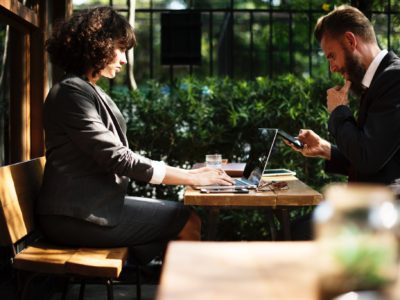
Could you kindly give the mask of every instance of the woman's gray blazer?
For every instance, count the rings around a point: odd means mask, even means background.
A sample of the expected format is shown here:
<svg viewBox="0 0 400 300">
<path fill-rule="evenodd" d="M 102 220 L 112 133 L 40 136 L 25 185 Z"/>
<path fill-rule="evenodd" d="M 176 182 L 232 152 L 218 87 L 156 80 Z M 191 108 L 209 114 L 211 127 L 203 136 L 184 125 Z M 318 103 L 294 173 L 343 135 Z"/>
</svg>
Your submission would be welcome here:
<svg viewBox="0 0 400 300">
<path fill-rule="evenodd" d="M 51 215 L 63 215 L 89 221 L 104 226 L 112 226 L 118 223 L 129 179 L 147 182 L 151 180 L 153 173 L 153 168 L 150 160 L 132 152 L 128 147 L 126 135 L 126 125 L 122 115 L 112 100 L 99 89 L 80 77 L 74 76 L 68 76 L 59 83 L 53 86 L 48 95 L 44 105 L 44 120 L 46 155 L 46 163 L 42 187 L 37 207 L 37 213 Z"/>
</svg>

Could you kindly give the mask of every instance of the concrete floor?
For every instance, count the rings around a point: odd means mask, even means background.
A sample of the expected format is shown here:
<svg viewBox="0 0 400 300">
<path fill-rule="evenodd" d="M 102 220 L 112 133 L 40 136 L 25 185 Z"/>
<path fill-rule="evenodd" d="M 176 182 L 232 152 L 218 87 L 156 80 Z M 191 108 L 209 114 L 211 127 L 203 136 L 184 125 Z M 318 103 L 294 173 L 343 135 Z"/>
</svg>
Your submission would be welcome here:
<svg viewBox="0 0 400 300">
<path fill-rule="evenodd" d="M 62 296 L 62 287 L 56 282 L 50 281 L 45 279 L 41 279 L 33 283 L 33 287 L 28 294 L 28 300 L 59 300 Z M 120 284 L 116 284 L 114 287 L 114 300 L 136 299 L 136 285 Z M 85 288 L 85 300 L 98 300 L 107 299 L 106 287 L 104 285 L 90 284 Z M 0 300 L 16 300 L 15 290 L 16 290 L 14 282 L 9 281 L 0 283 Z M 158 285 L 152 284 L 142 284 L 142 289 L 141 300 L 154 300 L 156 296 Z M 71 284 L 67 294 L 66 300 L 77 300 L 78 298 L 80 285 L 76 284 Z"/>
<path fill-rule="evenodd" d="M 27 295 L 27 300 L 58 300 L 62 298 L 62 292 L 64 288 L 64 280 L 59 277 L 51 276 L 41 276 L 36 278 L 32 281 L 31 286 Z M 16 277 L 9 274 L 0 274 L 1 275 L 8 275 L 6 276 L 1 276 L 0 287 L 0 300 L 17 300 L 16 293 Z M 141 286 L 141 300 L 154 300 L 156 296 L 158 285 L 158 276 L 149 277 L 149 275 L 143 274 L 142 277 L 143 282 Z M 115 300 L 136 299 L 136 285 L 133 283 L 129 283 L 122 284 L 116 283 L 113 285 L 114 297 Z M 85 289 L 84 300 L 98 300 L 107 299 L 107 290 L 105 284 L 87 284 Z M 69 283 L 66 300 L 74 300 L 78 299 L 80 284 L 74 283 Z M 129 274 L 125 278 L 135 281 L 134 274 Z"/>
<path fill-rule="evenodd" d="M 62 298 L 62 293 L 65 287 L 65 277 L 53 276 L 49 276 L 42 274 L 45 276 L 38 276 L 33 279 L 27 294 L 27 300 L 58 300 Z M 162 264 L 161 261 L 154 260 L 147 265 L 141 267 L 141 300 L 154 300 L 156 296 Z M 136 299 L 136 281 L 137 273 L 135 265 L 131 264 L 126 264 L 120 276 L 121 283 L 116 282 L 113 286 L 114 296 L 114 300 Z M 17 289 L 17 273 L 11 269 L 11 265 L 0 264 L 0 300 L 12 300 L 17 299 L 16 293 Z M 85 300 L 96 300 L 107 299 L 107 289 L 105 285 L 94 282 L 86 285 L 84 297 Z M 78 299 L 80 286 L 77 282 L 69 283 L 66 300 L 74 300 Z M 22 281 L 26 281 L 28 273 L 21 273 Z"/>
<path fill-rule="evenodd" d="M 132 285 L 114 285 L 114 300 L 136 299 L 136 286 Z M 88 285 L 85 290 L 85 300 L 98 300 L 107 299 L 106 287 L 103 285 L 92 284 L 94 285 Z M 156 295 L 158 285 L 142 285 L 142 291 L 141 300 L 154 300 Z M 78 299 L 79 291 L 79 285 L 75 284 L 69 289 L 66 299 L 69 300 L 74 300 Z M 57 300 L 61 299 L 61 292 L 56 292 L 49 300 Z"/>
</svg>

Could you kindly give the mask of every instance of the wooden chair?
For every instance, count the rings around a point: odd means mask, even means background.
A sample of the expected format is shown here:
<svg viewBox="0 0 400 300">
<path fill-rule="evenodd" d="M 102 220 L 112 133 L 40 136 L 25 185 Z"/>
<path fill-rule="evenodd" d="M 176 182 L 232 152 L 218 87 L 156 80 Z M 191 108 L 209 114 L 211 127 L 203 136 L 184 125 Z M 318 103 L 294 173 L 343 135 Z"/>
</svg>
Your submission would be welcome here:
<svg viewBox="0 0 400 300">
<path fill-rule="evenodd" d="M 100 280 L 106 284 L 108 299 L 113 299 L 112 281 L 119 277 L 128 256 L 128 247 L 99 249 L 89 248 L 76 248 L 60 247 L 47 242 L 37 236 L 34 221 L 34 205 L 40 189 L 45 161 L 45 157 L 35 159 L 12 165 L 0 167 L 0 245 L 12 247 L 13 253 L 13 267 L 20 276 L 22 272 L 29 275 L 22 285 L 18 284 L 18 293 L 22 300 L 26 298 L 32 280 L 41 275 L 59 275 L 71 278 Z M 136 281 L 137 291 L 137 299 L 140 299 L 140 285 Z M 84 284 L 81 288 L 79 298 L 83 299 Z"/>
</svg>

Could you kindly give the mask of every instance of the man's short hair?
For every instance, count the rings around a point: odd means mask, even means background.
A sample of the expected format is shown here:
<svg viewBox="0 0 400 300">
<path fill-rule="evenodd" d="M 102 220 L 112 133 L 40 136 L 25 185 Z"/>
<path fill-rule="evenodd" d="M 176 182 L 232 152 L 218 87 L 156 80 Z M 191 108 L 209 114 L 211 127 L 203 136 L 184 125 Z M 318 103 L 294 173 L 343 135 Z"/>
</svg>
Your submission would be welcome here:
<svg viewBox="0 0 400 300">
<path fill-rule="evenodd" d="M 327 34 L 333 37 L 337 37 L 349 31 L 362 38 L 363 41 L 371 43 L 376 42 L 376 38 L 374 30 L 372 25 L 368 18 L 359 10 L 357 8 L 347 5 L 341 5 L 333 10 L 328 14 L 319 18 L 317 22 L 314 30 L 314 34 L 316 39 L 320 43 L 325 34 Z"/>
</svg>

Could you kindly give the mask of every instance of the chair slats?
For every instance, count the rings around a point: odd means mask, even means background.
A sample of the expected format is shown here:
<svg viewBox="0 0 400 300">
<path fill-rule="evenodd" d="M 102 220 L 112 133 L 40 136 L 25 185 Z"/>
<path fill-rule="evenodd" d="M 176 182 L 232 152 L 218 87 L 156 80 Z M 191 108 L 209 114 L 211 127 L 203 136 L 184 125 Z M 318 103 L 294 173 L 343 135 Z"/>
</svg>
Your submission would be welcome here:
<svg viewBox="0 0 400 300">
<path fill-rule="evenodd" d="M 99 249 L 85 248 L 62 247 L 44 242 L 40 242 L 33 245 L 29 245 L 14 257 L 14 268 L 20 270 L 41 273 L 86 276 L 93 278 L 100 278 L 113 279 L 118 278 L 127 259 L 128 253 L 128 247 L 116 248 L 103 248 Z M 12 165 L 0 167 L 0 245 L 12 246 L 34 230 L 34 205 L 39 193 L 44 169 L 45 157 L 32 160 Z"/>
<path fill-rule="evenodd" d="M 65 266 L 68 260 L 74 255 L 77 250 L 76 248 L 70 248 L 58 247 L 48 244 L 42 243 L 34 246 L 30 246 L 26 248 L 15 256 L 13 265 L 16 269 L 33 272 L 37 272 L 55 274 L 65 274 Z"/>
<path fill-rule="evenodd" d="M 1 208 L 0 215 L 0 225 L 1 229 L 0 244 L 4 246 L 13 244 L 34 230 L 34 203 L 38 196 L 40 188 L 44 165 L 44 157 L 29 161 L 0 168 L 0 204 Z"/>
<path fill-rule="evenodd" d="M 86 248 L 78 249 L 74 255 L 66 262 L 66 272 L 83 276 L 96 276 L 114 279 L 118 277 L 127 258 L 128 254 L 128 249 L 125 247 L 121 248 L 100 249 Z"/>
</svg>

